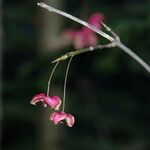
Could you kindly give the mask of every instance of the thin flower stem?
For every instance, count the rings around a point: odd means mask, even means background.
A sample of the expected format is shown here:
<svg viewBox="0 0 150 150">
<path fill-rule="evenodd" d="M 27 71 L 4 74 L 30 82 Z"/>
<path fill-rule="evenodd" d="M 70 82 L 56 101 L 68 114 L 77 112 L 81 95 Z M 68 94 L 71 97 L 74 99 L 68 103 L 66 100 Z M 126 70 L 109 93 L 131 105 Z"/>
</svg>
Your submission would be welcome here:
<svg viewBox="0 0 150 150">
<path fill-rule="evenodd" d="M 47 92 L 47 96 L 49 96 L 49 92 L 51 80 L 55 70 L 59 63 L 59 60 L 55 65 L 50 75 L 48 82 Z"/>
<path fill-rule="evenodd" d="M 68 63 L 65 76 L 64 85 L 63 99 L 63 103 L 62 112 L 64 112 L 65 107 L 66 93 L 66 85 L 68 74 L 69 68 L 73 57 L 72 55 Z"/>
<path fill-rule="evenodd" d="M 79 23 L 80 24 L 81 24 L 92 30 L 102 36 L 107 39 L 113 43 L 115 43 L 117 47 L 118 47 L 128 54 L 129 55 L 138 62 L 141 66 L 150 73 L 150 66 L 137 55 L 130 49 L 124 45 L 124 44 L 119 41 L 121 40 L 118 40 L 104 32 L 100 30 L 88 23 L 80 19 L 69 14 L 65 12 L 52 7 L 42 2 L 41 3 L 37 3 L 39 6 L 44 8 L 51 12 L 53 12 L 57 14 L 61 15 L 74 21 Z"/>
</svg>

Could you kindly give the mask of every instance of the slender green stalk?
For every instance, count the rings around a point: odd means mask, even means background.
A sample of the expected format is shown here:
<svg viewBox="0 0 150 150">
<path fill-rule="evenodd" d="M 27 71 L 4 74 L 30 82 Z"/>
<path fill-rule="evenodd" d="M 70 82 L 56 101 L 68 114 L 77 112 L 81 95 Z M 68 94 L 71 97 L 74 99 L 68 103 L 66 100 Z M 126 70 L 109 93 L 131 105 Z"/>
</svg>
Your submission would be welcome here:
<svg viewBox="0 0 150 150">
<path fill-rule="evenodd" d="M 56 62 L 65 60 L 70 57 L 73 56 L 74 56 L 87 52 L 92 51 L 98 49 L 109 48 L 114 47 L 117 45 L 114 43 L 108 43 L 110 44 L 102 45 L 94 46 L 90 46 L 90 47 L 78 50 L 69 52 L 65 54 L 53 61 L 52 62 L 52 63 L 56 63 Z"/>
<path fill-rule="evenodd" d="M 51 73 L 48 81 L 47 92 L 47 96 L 49 96 L 49 92 L 51 80 L 55 70 L 59 63 L 59 60 L 55 65 Z"/>
<path fill-rule="evenodd" d="M 52 63 L 56 63 L 56 62 L 65 60 L 70 57 L 73 56 L 83 53 L 90 51 L 90 49 L 89 48 L 85 48 L 85 49 L 78 50 L 76 51 L 72 51 L 65 54 L 53 61 L 52 62 Z"/>
<path fill-rule="evenodd" d="M 68 74 L 69 68 L 73 57 L 72 55 L 68 63 L 65 76 L 64 85 L 63 99 L 63 103 L 62 112 L 64 112 L 65 107 L 66 93 L 66 85 Z"/>
</svg>

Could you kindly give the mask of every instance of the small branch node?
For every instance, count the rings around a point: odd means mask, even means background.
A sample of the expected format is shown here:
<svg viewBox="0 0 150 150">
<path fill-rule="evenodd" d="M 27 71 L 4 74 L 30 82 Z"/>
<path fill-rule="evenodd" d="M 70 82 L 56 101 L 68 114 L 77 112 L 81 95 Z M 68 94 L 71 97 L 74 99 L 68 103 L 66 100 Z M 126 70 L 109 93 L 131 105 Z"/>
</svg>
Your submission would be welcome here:
<svg viewBox="0 0 150 150">
<path fill-rule="evenodd" d="M 46 8 L 47 5 L 45 3 L 41 2 L 36 4 L 40 6 L 42 6 L 40 7 Z"/>
<path fill-rule="evenodd" d="M 89 49 L 91 51 L 95 50 L 94 49 L 94 47 L 90 46 Z"/>
<path fill-rule="evenodd" d="M 113 42 L 109 44 L 110 46 L 110 48 L 115 47 L 117 46 L 115 42 Z"/>
<path fill-rule="evenodd" d="M 56 59 L 50 63 L 54 63 L 65 60 L 68 58 L 68 55 L 66 54 L 62 56 L 57 59 Z"/>
<path fill-rule="evenodd" d="M 101 21 L 101 23 L 107 31 L 111 33 L 115 39 L 115 40 L 120 41 L 120 37 L 114 32 L 113 32 L 111 28 L 106 25 L 106 24 Z"/>
</svg>

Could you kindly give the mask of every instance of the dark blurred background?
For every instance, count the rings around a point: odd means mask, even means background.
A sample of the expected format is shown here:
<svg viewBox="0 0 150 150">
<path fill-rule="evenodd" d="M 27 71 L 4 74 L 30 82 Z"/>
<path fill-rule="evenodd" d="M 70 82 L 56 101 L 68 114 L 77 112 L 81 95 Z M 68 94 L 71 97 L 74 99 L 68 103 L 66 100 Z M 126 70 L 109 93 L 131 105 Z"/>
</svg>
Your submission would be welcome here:
<svg viewBox="0 0 150 150">
<path fill-rule="evenodd" d="M 3 84 L 2 91 L 3 103 L 2 107 L 3 111 L 2 130 L 2 150 L 31 150 L 35 149 L 44 150 L 75 150 L 77 149 L 88 150 L 149 150 L 150 148 L 150 87 L 150 76 L 139 64 L 121 50 L 117 48 L 89 53 L 84 54 L 74 58 L 72 62 L 67 83 L 67 88 L 66 111 L 74 115 L 76 119 L 73 129 L 61 124 L 55 127 L 49 120 L 50 111 L 43 108 L 40 104 L 36 107 L 30 105 L 30 100 L 35 94 L 46 91 L 48 78 L 53 66 L 50 62 L 59 56 L 73 49 L 73 44 L 67 42 L 63 36 L 63 32 L 70 28 L 78 28 L 82 26 L 70 20 L 49 12 L 37 6 L 37 1 L 28 0 L 24 1 L 14 0 L 3 0 L 2 11 L 3 16 L 2 20 L 3 34 Z M 150 0 L 52 0 L 47 0 L 47 4 L 66 11 L 85 20 L 95 12 L 103 13 L 105 17 L 105 23 L 112 27 L 113 30 L 120 36 L 122 41 L 150 65 Z M 67 61 L 60 64 L 53 78 L 51 90 L 62 98 L 64 77 Z M 106 40 L 100 37 L 100 43 L 106 43 Z"/>
</svg>

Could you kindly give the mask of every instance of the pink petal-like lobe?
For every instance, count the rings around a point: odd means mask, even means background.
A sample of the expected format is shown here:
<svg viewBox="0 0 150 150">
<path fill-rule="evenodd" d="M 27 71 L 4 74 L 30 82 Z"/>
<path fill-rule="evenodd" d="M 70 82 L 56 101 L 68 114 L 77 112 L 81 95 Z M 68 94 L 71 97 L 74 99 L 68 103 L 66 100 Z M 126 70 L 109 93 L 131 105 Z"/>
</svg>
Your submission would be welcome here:
<svg viewBox="0 0 150 150">
<path fill-rule="evenodd" d="M 58 112 L 55 112 L 50 115 L 50 120 L 53 121 L 55 116 L 57 113 Z"/>
<path fill-rule="evenodd" d="M 56 125 L 62 121 L 65 120 L 66 121 L 66 125 L 70 127 L 72 127 L 74 125 L 75 121 L 75 119 L 73 115 L 65 113 L 66 112 L 55 112 L 50 115 L 50 120 L 54 122 L 55 126 Z"/>
<path fill-rule="evenodd" d="M 92 32 L 89 33 L 87 30 L 81 30 L 75 37 L 73 41 L 74 45 L 76 49 L 80 49 L 84 47 L 91 46 L 93 46 L 97 44 L 98 43 L 98 39 L 96 35 Z"/>
<path fill-rule="evenodd" d="M 67 126 L 72 127 L 75 122 L 75 119 L 73 115 L 69 114 L 67 114 L 66 118 L 66 122 Z"/>
<path fill-rule="evenodd" d="M 54 96 L 50 97 L 51 96 L 47 96 L 43 97 L 45 103 L 47 104 L 56 110 L 59 110 L 60 104 L 61 106 L 61 101 L 59 97 L 58 96 Z"/>
<path fill-rule="evenodd" d="M 62 112 L 55 112 L 51 114 L 50 119 L 50 120 L 54 122 L 55 125 L 56 123 L 56 125 L 60 122 L 66 118 L 66 113 Z"/>
<path fill-rule="evenodd" d="M 32 105 L 36 105 L 36 103 L 40 102 L 44 102 L 43 97 L 46 95 L 44 93 L 40 93 L 36 95 L 35 95 L 30 102 Z"/>
<path fill-rule="evenodd" d="M 88 22 L 92 25 L 99 29 L 102 28 L 101 20 L 102 22 L 104 19 L 104 15 L 101 13 L 94 13 L 90 18 Z"/>
<path fill-rule="evenodd" d="M 52 98 L 51 96 L 52 102 L 53 100 L 55 110 L 59 110 L 61 103 L 62 103 L 59 97 L 57 96 L 53 96 Z"/>
</svg>

